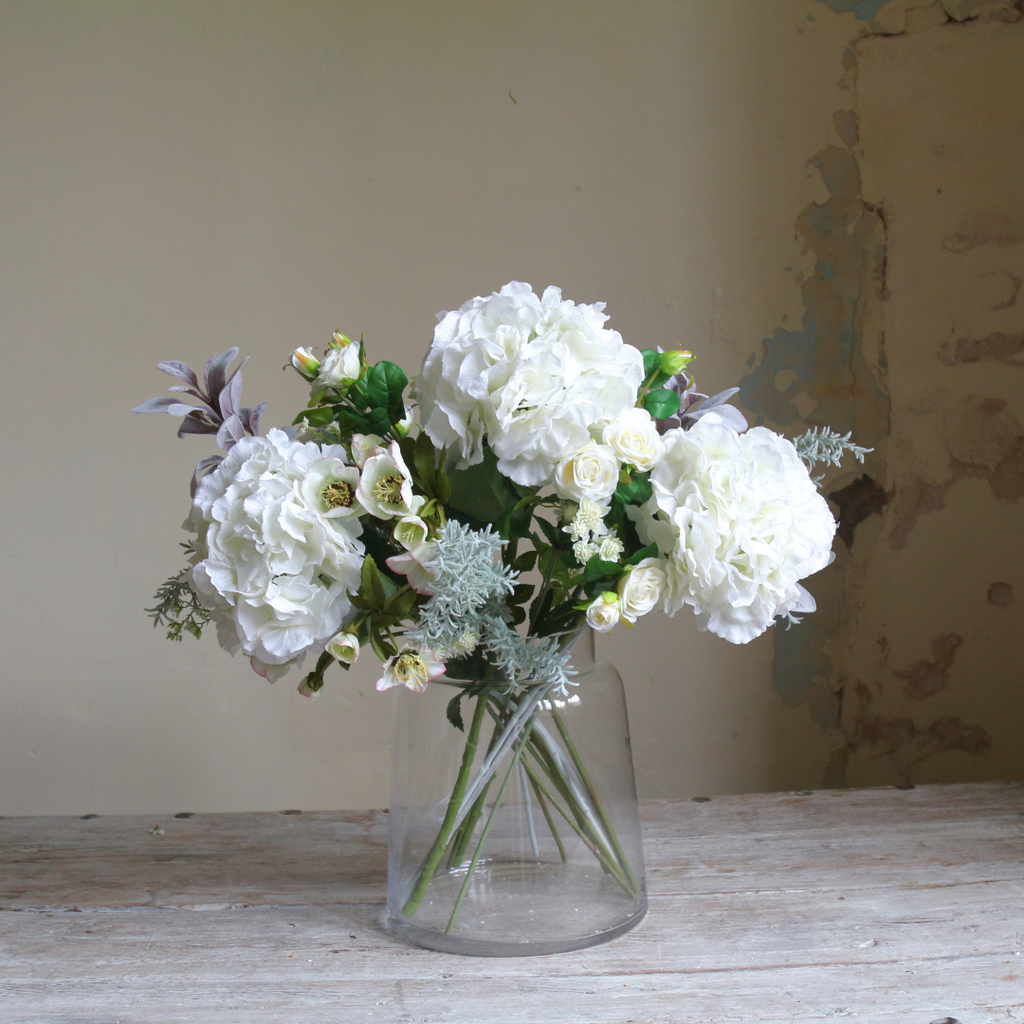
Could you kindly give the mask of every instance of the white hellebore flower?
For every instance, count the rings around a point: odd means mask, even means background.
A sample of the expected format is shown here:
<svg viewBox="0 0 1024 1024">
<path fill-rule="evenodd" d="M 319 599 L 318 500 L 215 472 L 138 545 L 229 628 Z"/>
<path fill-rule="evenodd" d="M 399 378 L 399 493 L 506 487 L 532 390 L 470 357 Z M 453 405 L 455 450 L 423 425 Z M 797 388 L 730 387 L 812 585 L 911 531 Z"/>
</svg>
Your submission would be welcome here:
<svg viewBox="0 0 1024 1024">
<path fill-rule="evenodd" d="M 700 626 L 734 643 L 745 643 L 764 632 L 776 617 L 815 610 L 814 599 L 798 582 L 829 564 L 836 525 L 827 504 L 811 480 L 792 443 L 764 427 L 755 427 L 742 434 L 708 415 L 688 429 L 676 428 L 664 434 L 665 454 L 650 476 L 654 495 L 643 507 L 627 509 L 643 541 L 659 545 L 665 574 L 664 610 L 671 615 L 686 603 L 694 608 Z"/>
<path fill-rule="evenodd" d="M 357 517 L 332 516 L 320 485 L 344 470 L 345 452 L 341 446 L 324 446 L 292 440 L 281 430 L 271 429 L 266 437 L 244 437 L 233 445 L 222 462 L 199 482 L 189 525 L 197 531 L 196 552 L 188 578 L 217 626 L 219 643 L 232 653 L 242 649 L 256 671 L 273 682 L 308 651 L 321 650 L 353 610 L 348 595 L 358 590 L 364 549 L 358 538 L 362 528 Z"/>
<path fill-rule="evenodd" d="M 586 620 L 588 625 L 597 632 L 609 632 L 618 622 L 620 618 L 620 599 L 614 592 L 606 591 L 597 597 L 587 609 L 586 614 Z"/>
<path fill-rule="evenodd" d="M 362 468 L 369 457 L 380 454 L 384 449 L 384 445 L 382 440 L 378 435 L 372 434 L 365 435 L 357 433 L 353 435 L 351 443 L 352 459 L 357 467 Z"/>
<path fill-rule="evenodd" d="M 398 685 L 404 686 L 413 692 L 420 693 L 425 690 L 429 681 L 443 673 L 446 667 L 426 648 L 412 649 L 407 647 L 384 663 L 382 677 L 376 682 L 376 689 L 382 691 Z"/>
<path fill-rule="evenodd" d="M 650 557 L 642 560 L 634 566 L 620 580 L 617 588 L 620 604 L 622 618 L 629 624 L 635 623 L 638 617 L 645 615 L 655 607 L 660 599 L 665 586 L 666 579 L 659 558 Z"/>
<path fill-rule="evenodd" d="M 347 465 L 339 458 L 322 458 L 311 464 L 300 486 L 301 495 L 306 505 L 317 510 L 327 519 L 357 516 L 365 511 L 355 497 L 360 475 L 356 467 Z"/>
<path fill-rule="evenodd" d="M 389 557 L 386 561 L 387 566 L 395 572 L 406 576 L 409 584 L 419 594 L 432 594 L 431 585 L 436 577 L 432 565 L 437 556 L 437 543 L 432 541 L 427 541 L 401 555 Z"/>
<path fill-rule="evenodd" d="M 555 468 L 553 481 L 556 492 L 563 499 L 580 502 L 585 498 L 598 502 L 604 502 L 610 499 L 617 489 L 619 474 L 619 462 L 612 447 L 590 442 L 577 451 L 560 460 Z"/>
<path fill-rule="evenodd" d="M 396 523 L 393 532 L 393 539 L 408 551 L 421 545 L 428 538 L 428 527 L 425 521 L 417 516 L 404 516 Z"/>
<path fill-rule="evenodd" d="M 393 440 L 387 449 L 365 459 L 356 496 L 364 508 L 377 518 L 386 519 L 415 515 L 425 502 L 425 498 L 413 493 L 411 475 L 404 461 L 397 442 Z"/>
<path fill-rule="evenodd" d="M 603 303 L 582 306 L 563 299 L 559 288 L 549 287 L 539 298 L 527 283 L 511 282 L 493 295 L 471 299 L 458 310 L 441 315 L 414 392 L 423 416 L 423 429 L 438 448 L 447 447 L 458 459 L 458 469 L 481 463 L 485 439 L 497 456 L 499 472 L 521 485 L 538 486 L 548 483 L 558 461 L 587 444 L 592 426 L 612 420 L 634 404 L 644 375 L 640 351 L 624 343 L 618 332 L 604 328 Z"/>
<path fill-rule="evenodd" d="M 604 444 L 609 445 L 620 460 L 643 472 L 650 471 L 661 457 L 664 446 L 652 416 L 646 409 L 632 407 L 603 428 L 602 437 Z"/>
<path fill-rule="evenodd" d="M 348 665 L 354 664 L 358 659 L 360 648 L 360 643 L 357 635 L 349 631 L 343 631 L 334 636 L 326 647 L 327 652 L 339 662 Z"/>
</svg>

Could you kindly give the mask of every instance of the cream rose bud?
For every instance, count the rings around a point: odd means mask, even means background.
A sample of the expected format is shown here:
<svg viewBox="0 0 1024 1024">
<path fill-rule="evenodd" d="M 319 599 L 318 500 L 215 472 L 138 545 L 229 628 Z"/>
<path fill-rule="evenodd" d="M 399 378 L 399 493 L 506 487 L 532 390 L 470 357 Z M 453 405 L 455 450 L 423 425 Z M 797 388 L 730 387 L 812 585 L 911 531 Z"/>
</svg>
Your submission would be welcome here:
<svg viewBox="0 0 1024 1024">
<path fill-rule="evenodd" d="M 327 652 L 339 662 L 348 665 L 354 664 L 359 657 L 360 645 L 357 635 L 348 631 L 344 631 L 335 635 L 328 643 L 326 648 Z"/>
<path fill-rule="evenodd" d="M 597 632 L 608 632 L 618 623 L 620 616 L 620 599 L 614 592 L 608 591 L 598 596 L 586 610 L 586 623 Z"/>
<path fill-rule="evenodd" d="M 665 586 L 666 578 L 659 559 L 651 557 L 642 560 L 620 579 L 618 586 L 618 594 L 622 619 L 631 624 L 639 617 L 645 615 L 653 609 L 660 599 Z"/>
<path fill-rule="evenodd" d="M 610 498 L 614 493 L 618 484 L 620 465 L 611 446 L 591 442 L 571 455 L 562 459 L 555 467 L 553 484 L 559 497 L 579 502 L 586 498 L 601 502 Z"/>
<path fill-rule="evenodd" d="M 664 446 L 652 415 L 643 408 L 634 408 L 626 411 L 604 427 L 602 434 L 602 439 L 606 445 L 610 446 L 618 458 L 643 472 L 650 471 L 663 455 Z"/>
</svg>

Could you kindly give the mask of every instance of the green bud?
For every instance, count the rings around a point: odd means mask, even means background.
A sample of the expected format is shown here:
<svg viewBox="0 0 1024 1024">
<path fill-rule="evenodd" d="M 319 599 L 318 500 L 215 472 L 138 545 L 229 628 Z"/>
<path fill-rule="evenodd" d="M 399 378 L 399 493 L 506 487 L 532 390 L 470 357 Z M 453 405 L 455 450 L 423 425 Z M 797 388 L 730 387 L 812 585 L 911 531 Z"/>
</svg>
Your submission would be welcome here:
<svg viewBox="0 0 1024 1024">
<path fill-rule="evenodd" d="M 661 354 L 659 363 L 661 371 L 670 376 L 674 376 L 683 370 L 695 358 L 691 352 L 687 350 L 673 350 Z"/>
</svg>

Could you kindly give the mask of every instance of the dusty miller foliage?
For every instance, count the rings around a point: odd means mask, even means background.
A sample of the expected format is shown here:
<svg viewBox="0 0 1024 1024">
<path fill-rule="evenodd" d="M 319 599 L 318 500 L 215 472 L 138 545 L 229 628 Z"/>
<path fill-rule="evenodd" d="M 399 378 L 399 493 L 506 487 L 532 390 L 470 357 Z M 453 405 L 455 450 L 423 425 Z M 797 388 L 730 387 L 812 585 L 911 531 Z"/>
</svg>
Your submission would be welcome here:
<svg viewBox="0 0 1024 1024">
<path fill-rule="evenodd" d="M 503 540 L 488 526 L 480 532 L 450 519 L 444 526 L 437 541 L 435 560 L 430 565 L 435 577 L 431 584 L 432 595 L 419 611 L 419 623 L 406 634 L 413 643 L 429 648 L 440 656 L 448 657 L 464 648 L 467 636 L 473 638 L 489 655 L 506 680 L 513 682 L 528 679 L 549 681 L 564 692 L 571 673 L 566 667 L 568 654 L 559 649 L 557 638 L 531 639 L 521 637 L 510 624 L 511 613 L 505 599 L 513 591 L 518 573 L 500 562 Z"/>
<path fill-rule="evenodd" d="M 860 447 L 851 441 L 851 431 L 843 435 L 826 427 L 811 428 L 793 442 L 798 455 L 810 472 L 816 464 L 839 466 L 845 453 L 849 452 L 854 455 L 858 462 L 863 463 L 865 455 L 874 449 Z M 814 483 L 819 483 L 822 478 L 817 476 Z"/>
</svg>

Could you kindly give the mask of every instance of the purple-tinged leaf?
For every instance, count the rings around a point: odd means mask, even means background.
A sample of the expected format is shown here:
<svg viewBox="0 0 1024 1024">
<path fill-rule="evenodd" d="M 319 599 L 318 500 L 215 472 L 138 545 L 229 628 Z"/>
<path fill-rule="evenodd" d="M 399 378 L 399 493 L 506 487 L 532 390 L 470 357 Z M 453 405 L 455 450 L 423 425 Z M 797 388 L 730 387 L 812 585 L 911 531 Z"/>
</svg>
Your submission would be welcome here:
<svg viewBox="0 0 1024 1024">
<path fill-rule="evenodd" d="M 189 365 L 183 362 L 175 360 L 170 360 L 158 363 L 157 368 L 168 374 L 184 381 L 198 388 L 198 380 L 196 375 Z"/>
<path fill-rule="evenodd" d="M 203 417 L 202 413 L 197 410 L 193 410 L 193 412 L 186 416 L 179 427 L 177 434 L 179 438 L 186 434 L 216 434 L 218 431 L 218 425 Z"/>
<path fill-rule="evenodd" d="M 190 495 L 194 498 L 199 482 L 203 476 L 204 476 L 223 460 L 223 456 L 217 455 L 211 455 L 199 461 L 196 466 L 190 486 Z"/>
<path fill-rule="evenodd" d="M 211 401 L 216 402 L 220 392 L 223 388 L 225 383 L 227 367 L 238 354 L 238 347 L 233 347 L 221 353 L 210 357 L 204 370 L 204 380 L 206 389 Z"/>
<path fill-rule="evenodd" d="M 250 433 L 254 436 L 259 436 L 259 428 L 262 415 L 268 402 L 264 401 L 257 406 L 254 410 L 249 410 L 248 419 L 248 425 Z"/>
<path fill-rule="evenodd" d="M 160 396 L 146 401 L 133 409 L 132 411 L 138 413 L 166 413 L 177 416 L 184 416 L 193 411 L 194 407 L 181 402 L 173 396 Z"/>
<path fill-rule="evenodd" d="M 242 391 L 242 379 L 240 373 L 236 369 L 219 394 L 219 404 L 222 416 L 226 420 L 232 416 L 238 415 Z"/>
<path fill-rule="evenodd" d="M 217 443 L 219 447 L 226 451 L 245 436 L 244 426 L 240 418 L 236 415 L 232 415 L 223 422 L 217 432 Z"/>
</svg>

